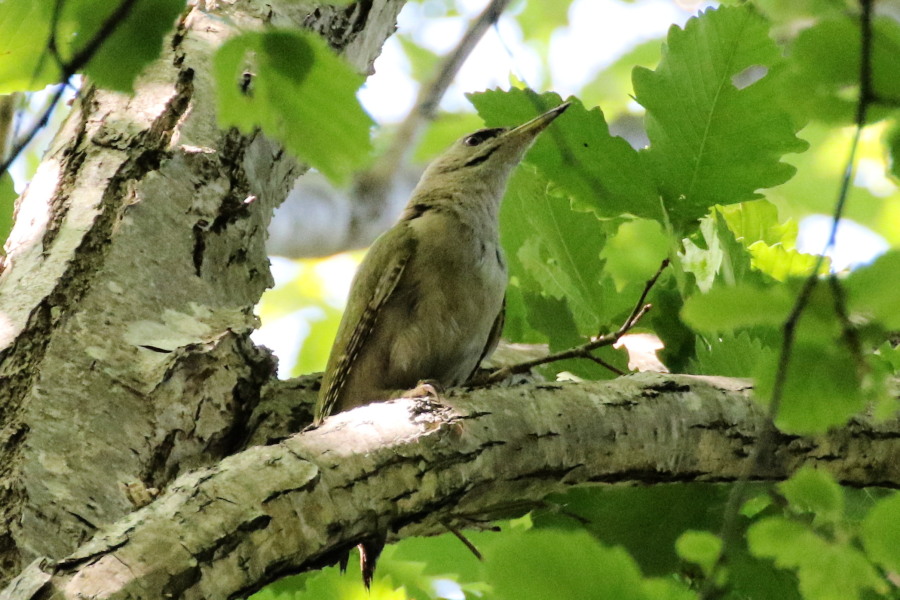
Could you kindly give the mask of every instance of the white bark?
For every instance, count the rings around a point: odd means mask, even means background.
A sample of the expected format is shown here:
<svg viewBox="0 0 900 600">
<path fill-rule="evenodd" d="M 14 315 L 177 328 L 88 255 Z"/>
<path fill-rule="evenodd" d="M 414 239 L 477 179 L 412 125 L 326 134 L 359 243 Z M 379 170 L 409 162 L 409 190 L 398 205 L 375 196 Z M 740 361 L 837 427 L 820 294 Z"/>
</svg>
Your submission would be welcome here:
<svg viewBox="0 0 900 600">
<path fill-rule="evenodd" d="M 178 599 L 238 598 L 279 577 L 331 563 L 361 539 L 387 532 L 389 539 L 440 532 L 445 521 L 465 526 L 524 513 L 548 494 L 576 484 L 620 482 L 729 481 L 741 476 L 765 421 L 762 410 L 750 400 L 746 381 L 721 378 L 643 374 L 611 381 L 580 384 L 540 384 L 453 394 L 440 406 L 409 399 L 373 405 L 331 417 L 321 428 L 292 436 L 275 445 L 254 447 L 177 479 L 159 499 L 119 521 L 59 563 L 35 562 L 0 600 L 40 598 L 155 599 L 168 594 Z M 802 465 L 814 464 L 848 485 L 900 485 L 900 421 L 878 424 L 861 417 L 846 427 L 818 437 L 779 436 L 772 459 L 752 474 L 755 479 L 782 479 Z"/>
</svg>

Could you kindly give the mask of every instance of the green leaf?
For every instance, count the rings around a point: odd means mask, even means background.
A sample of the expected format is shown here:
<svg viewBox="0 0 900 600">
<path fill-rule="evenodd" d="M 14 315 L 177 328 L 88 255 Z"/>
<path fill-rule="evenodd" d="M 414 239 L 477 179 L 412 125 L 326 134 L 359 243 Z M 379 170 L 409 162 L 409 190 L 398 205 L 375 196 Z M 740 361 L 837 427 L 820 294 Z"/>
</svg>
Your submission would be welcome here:
<svg viewBox="0 0 900 600">
<path fill-rule="evenodd" d="M 14 204 L 17 197 L 12 180 L 8 172 L 0 174 L 0 240 L 6 240 L 12 228 Z M 2 248 L 0 248 L 0 255 L 4 254 Z"/>
<path fill-rule="evenodd" d="M 778 488 L 795 510 L 816 514 L 816 518 L 832 522 L 837 522 L 843 517 L 844 509 L 844 499 L 843 492 L 840 486 L 829 474 L 805 465 L 788 480 L 779 484 Z"/>
<path fill-rule="evenodd" d="M 872 590 L 878 593 L 886 593 L 888 587 L 862 553 L 851 545 L 827 542 L 801 524 L 779 517 L 770 517 L 761 520 L 751 526 L 748 532 L 748 545 L 755 555 L 774 559 L 776 566 L 794 570 L 799 580 L 801 592 L 805 598 L 819 600 L 855 600 L 862 597 L 865 590 Z"/>
<path fill-rule="evenodd" d="M 46 49 L 53 6 L 53 2 L 36 2 L 32 0 L 4 0 L 0 5 L 0 54 L 3 58 L 0 62 L 0 94 L 6 94 L 18 91 L 29 91 L 41 89 L 47 85 L 59 80 L 60 73 L 56 63 Z"/>
<path fill-rule="evenodd" d="M 595 335 L 605 321 L 604 315 L 615 314 L 621 310 L 621 304 L 614 302 L 612 312 L 603 301 L 615 295 L 607 290 L 614 287 L 608 276 L 604 287 L 603 263 L 599 257 L 606 240 L 606 230 L 593 214 L 573 211 L 567 198 L 548 194 L 546 182 L 526 167 L 519 169 L 511 179 L 501 211 L 501 241 L 509 257 L 511 275 L 518 278 L 524 292 L 538 293 L 557 299 L 565 298 L 581 335 Z"/>
<path fill-rule="evenodd" d="M 560 510 L 550 509 L 533 513 L 534 527 L 539 528 L 585 528 L 604 544 L 624 546 L 646 575 L 663 576 L 679 568 L 681 561 L 675 550 L 675 543 L 685 530 L 705 530 L 716 531 L 721 527 L 722 510 L 727 500 L 730 486 L 715 484 L 660 484 L 648 487 L 583 487 L 546 498 L 549 506 L 559 506 Z"/>
<path fill-rule="evenodd" d="M 751 255 L 738 241 L 722 215 L 717 212 L 700 220 L 699 234 L 695 232 L 693 238 L 685 238 L 682 242 L 684 250 L 680 255 L 682 269 L 694 275 L 697 288 L 704 293 L 709 291 L 716 282 L 732 285 L 739 281 L 746 283 L 761 280 L 751 272 Z"/>
<path fill-rule="evenodd" d="M 623 289 L 627 284 L 644 283 L 656 273 L 669 251 L 670 241 L 663 231 L 658 222 L 644 219 L 636 219 L 623 222 L 608 240 L 600 254 L 601 259 L 605 261 L 605 272 L 611 276 L 619 290 Z"/>
<path fill-rule="evenodd" d="M 262 33 L 248 33 L 229 40 L 218 51 L 213 62 L 217 88 L 217 106 L 220 125 L 237 127 L 246 134 L 259 126 L 270 136 L 282 142 L 292 152 L 335 182 L 344 182 L 354 170 L 362 166 L 371 148 L 369 132 L 372 121 L 359 104 L 355 94 L 363 80 L 316 35 L 292 31 L 270 31 Z M 243 88 L 245 72 L 253 74 L 248 87 Z"/>
<path fill-rule="evenodd" d="M 447 113 L 441 115 L 430 123 L 425 130 L 413 154 L 413 160 L 417 162 L 428 162 L 446 150 L 451 144 L 462 136 L 483 126 L 483 122 L 478 116 L 471 113 Z"/>
<path fill-rule="evenodd" d="M 303 341 L 295 363 L 291 371 L 292 376 L 321 371 L 325 368 L 330 350 L 336 335 L 343 312 L 323 302 L 318 302 L 318 307 L 322 312 L 321 318 L 315 319 L 309 318 L 309 332 Z"/>
<path fill-rule="evenodd" d="M 411 75 L 413 80 L 421 82 L 429 81 L 432 77 L 441 58 L 438 54 L 430 50 L 415 42 L 412 37 L 408 35 L 399 34 L 394 37 L 400 44 L 411 68 Z"/>
<path fill-rule="evenodd" d="M 729 228 L 734 234 L 736 239 L 746 247 L 760 241 L 770 246 L 780 244 L 787 249 L 793 249 L 797 238 L 798 226 L 796 220 L 790 219 L 782 223 L 778 218 L 778 208 L 768 200 L 762 199 L 721 207 L 717 209 L 725 219 Z"/>
<path fill-rule="evenodd" d="M 127 92 L 132 91 L 134 80 L 149 63 L 158 58 L 162 49 L 164 36 L 174 28 L 176 18 L 185 8 L 185 0 L 137 0 L 124 19 L 117 23 L 112 33 L 106 37 L 86 66 L 82 71 L 101 87 Z M 63 16 L 75 34 L 72 46 L 63 57 L 68 61 L 90 43 L 124 0 L 99 3 L 81 0 L 66 3 Z"/>
<path fill-rule="evenodd" d="M 788 114 L 773 101 L 780 91 L 772 74 L 782 63 L 779 48 L 768 35 L 768 23 L 748 6 L 710 9 L 689 20 L 684 30 L 674 27 L 670 30 L 659 67 L 654 71 L 636 67 L 633 76 L 636 99 L 648 110 L 645 120 L 651 145 L 644 155 L 660 186 L 669 216 L 675 224 L 683 225 L 703 215 L 714 204 L 726 205 L 760 197 L 757 189 L 772 187 L 788 180 L 796 170 L 779 160 L 785 153 L 804 151 L 808 145 L 794 135 L 797 128 Z M 741 76 L 767 70 L 760 79 L 740 89 L 736 85 Z"/>
<path fill-rule="evenodd" d="M 556 0 L 552 2 L 527 2 L 517 16 L 516 20 L 521 28 L 523 37 L 527 40 L 536 40 L 549 45 L 551 36 L 554 32 L 568 23 L 568 14 L 571 0 Z"/>
<path fill-rule="evenodd" d="M 616 60 L 613 64 L 599 72 L 593 79 L 584 86 L 580 94 L 583 101 L 590 104 L 596 103 L 602 106 L 605 114 L 611 121 L 616 121 L 616 117 L 628 110 L 634 95 L 632 87 L 632 72 L 635 66 L 653 68 L 659 63 L 662 39 L 652 39 L 641 43 Z"/>
<path fill-rule="evenodd" d="M 794 109 L 828 122 L 846 124 L 854 122 L 858 99 L 860 62 L 860 25 L 858 19 L 843 15 L 836 18 L 821 20 L 801 32 L 794 43 L 791 53 L 791 69 L 784 74 L 793 84 L 787 89 Z M 900 99 L 900 66 L 895 59 L 900 52 L 900 27 L 894 19 L 883 17 L 874 19 L 872 24 L 871 71 L 872 92 L 877 98 L 895 100 Z M 890 114 L 894 108 L 880 107 L 875 103 L 866 118 L 871 122 Z"/>
<path fill-rule="evenodd" d="M 849 307 L 852 312 L 871 320 L 877 320 L 885 330 L 900 330 L 900 304 L 895 287 L 888 282 L 895 281 L 900 270 L 900 250 L 891 250 L 877 259 L 871 264 L 856 270 L 845 280 L 844 285 L 847 292 Z"/>
<path fill-rule="evenodd" d="M 507 534 L 502 542 L 498 543 L 485 554 L 488 582 L 492 584 L 497 598 L 502 600 L 607 599 L 625 600 L 649 598 L 642 590 L 643 583 L 640 572 L 631 557 L 621 548 L 605 548 L 586 532 L 570 531 L 531 531 Z"/>
<path fill-rule="evenodd" d="M 788 433 L 807 434 L 823 432 L 831 427 L 840 425 L 865 408 L 867 399 L 861 388 L 855 361 L 846 348 L 826 339 L 812 341 L 799 338 L 795 343 L 791 354 L 781 404 L 775 421 L 778 428 Z M 779 356 L 773 356 L 757 364 L 755 396 L 767 404 L 771 400 L 774 378 L 779 365 Z"/>
<path fill-rule="evenodd" d="M 583 343 L 584 339 L 580 334 L 566 299 L 547 296 L 529 289 L 523 292 L 524 303 L 528 322 L 532 328 L 540 332 L 549 343 L 551 351 L 567 348 Z"/>
<path fill-rule="evenodd" d="M 740 514 L 749 518 L 753 518 L 772 505 L 772 497 L 768 494 L 760 494 L 749 499 L 744 503 L 740 510 Z"/>
<path fill-rule="evenodd" d="M 747 331 L 727 332 L 706 337 L 698 337 L 695 347 L 696 355 L 690 364 L 690 372 L 698 374 L 713 375 L 732 377 L 753 377 L 756 366 L 762 360 L 771 361 L 775 355 L 777 349 L 759 337 Z"/>
<path fill-rule="evenodd" d="M 787 249 L 779 244 L 769 246 L 764 241 L 758 241 L 750 245 L 748 249 L 752 257 L 751 263 L 753 267 L 778 281 L 784 281 L 792 277 L 808 276 L 814 269 L 818 261 L 818 256 L 802 253 L 794 249 Z M 825 259 L 821 263 L 818 273 L 823 274 L 828 272 L 831 260 Z"/>
<path fill-rule="evenodd" d="M 885 143 L 888 153 L 888 172 L 895 178 L 900 178 L 900 122 L 895 120 L 885 134 Z"/>
<path fill-rule="evenodd" d="M 716 286 L 707 294 L 696 294 L 687 299 L 680 315 L 688 325 L 697 331 L 709 333 L 726 332 L 743 328 L 759 326 L 778 327 L 784 322 L 794 302 L 791 292 L 786 286 L 774 286 L 764 287 L 741 283 L 732 287 Z"/>
<path fill-rule="evenodd" d="M 685 560 L 700 565 L 707 575 L 720 557 L 723 546 L 722 539 L 707 531 L 696 531 L 690 530 L 684 532 L 677 540 L 675 546 L 679 556 Z"/>
<path fill-rule="evenodd" d="M 864 546 L 870 558 L 888 571 L 896 573 L 900 572 L 900 493 L 895 492 L 890 496 L 879 500 L 866 516 L 861 528 L 861 535 Z"/>
<path fill-rule="evenodd" d="M 681 584 L 671 579 L 652 579 L 644 581 L 643 590 L 647 597 L 656 600 L 696 600 L 698 597 L 697 593 L 682 586 L 687 584 Z"/>
<path fill-rule="evenodd" d="M 588 110 L 575 98 L 570 98 L 571 106 L 537 141 L 525 160 L 534 165 L 544 177 L 571 196 L 577 209 L 593 210 L 600 217 L 618 217 L 625 214 L 660 220 L 662 215 L 659 197 L 651 176 L 642 164 L 637 153 L 624 139 L 610 135 L 600 108 Z M 490 127 L 517 125 L 561 103 L 560 97 L 553 93 L 538 95 L 531 91 L 513 89 L 507 92 L 496 90 L 467 96 Z"/>
</svg>

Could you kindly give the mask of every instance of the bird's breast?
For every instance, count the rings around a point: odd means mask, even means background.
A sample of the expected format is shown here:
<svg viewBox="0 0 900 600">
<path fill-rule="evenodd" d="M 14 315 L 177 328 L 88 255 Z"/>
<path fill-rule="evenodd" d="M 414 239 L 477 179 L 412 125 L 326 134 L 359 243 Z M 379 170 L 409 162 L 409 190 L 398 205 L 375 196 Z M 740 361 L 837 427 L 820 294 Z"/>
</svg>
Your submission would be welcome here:
<svg viewBox="0 0 900 600">
<path fill-rule="evenodd" d="M 496 233 L 478 231 L 447 215 L 437 215 L 429 220 L 418 219 L 410 225 L 416 227 L 417 249 L 407 271 L 410 275 L 408 290 L 412 297 L 400 300 L 401 305 L 408 307 L 406 326 L 401 329 L 391 351 L 391 364 L 400 372 L 408 373 L 414 384 L 420 379 L 436 379 L 449 387 L 463 383 L 477 365 L 486 345 L 493 325 L 502 307 L 507 281 L 506 266 Z"/>
</svg>

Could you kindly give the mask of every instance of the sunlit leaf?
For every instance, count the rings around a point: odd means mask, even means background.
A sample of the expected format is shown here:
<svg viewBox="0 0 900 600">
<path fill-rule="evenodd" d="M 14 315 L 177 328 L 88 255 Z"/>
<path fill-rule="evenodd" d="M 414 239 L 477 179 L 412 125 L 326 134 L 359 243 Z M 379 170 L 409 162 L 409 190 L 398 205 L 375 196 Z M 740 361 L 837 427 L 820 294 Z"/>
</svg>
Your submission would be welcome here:
<svg viewBox="0 0 900 600">
<path fill-rule="evenodd" d="M 814 513 L 818 519 L 836 522 L 844 515 L 844 498 L 842 489 L 832 477 L 823 471 L 808 467 L 804 467 L 793 475 L 788 481 L 783 482 L 778 485 L 779 489 L 794 509 L 801 512 Z"/>
<path fill-rule="evenodd" d="M 13 213 L 14 203 L 17 196 L 13 184 L 12 179 L 8 173 L 2 173 L 0 176 L 0 240 L 6 240 L 12 228 L 13 223 L 12 219 Z M 1 255 L 3 250 L 0 250 Z"/>
<path fill-rule="evenodd" d="M 625 221 L 608 240 L 600 255 L 605 262 L 605 270 L 614 280 L 618 289 L 622 289 L 629 283 L 645 282 L 651 278 L 659 268 L 662 261 L 668 256 L 670 240 L 657 222 L 644 219 Z"/>
<path fill-rule="evenodd" d="M 844 282 L 847 292 L 851 310 L 871 319 L 877 319 L 886 330 L 900 330 L 900 302 L 896 288 L 887 282 L 896 281 L 900 270 L 900 251 L 894 249 L 884 254 L 871 264 L 856 270 Z"/>
<path fill-rule="evenodd" d="M 865 409 L 867 398 L 861 389 L 856 363 L 846 348 L 824 340 L 799 340 L 795 343 L 791 354 L 781 403 L 776 420 L 777 427 L 786 432 L 804 434 L 823 432 L 831 427 L 844 424 L 847 419 Z M 779 357 L 773 356 L 765 359 L 756 365 L 756 396 L 766 403 L 771 399 L 775 376 L 779 366 Z"/>
<path fill-rule="evenodd" d="M 355 95 L 363 79 L 329 49 L 322 39 L 315 35 L 296 31 L 270 31 L 263 33 L 248 33 L 229 40 L 217 52 L 214 63 L 217 88 L 217 106 L 220 123 L 225 126 L 234 126 L 247 133 L 258 127 L 283 143 L 300 158 L 319 170 L 333 181 L 342 182 L 367 159 L 370 148 L 369 129 L 373 122 L 361 107 Z"/>
<path fill-rule="evenodd" d="M 707 531 L 696 531 L 690 530 L 682 534 L 675 543 L 676 550 L 681 558 L 699 565 L 708 573 L 719 558 L 723 546 L 721 538 Z"/>
<path fill-rule="evenodd" d="M 750 245 L 748 249 L 752 257 L 752 266 L 778 281 L 784 281 L 792 277 L 798 277 L 807 276 L 812 273 L 818 262 L 818 256 L 802 253 L 794 249 L 788 249 L 779 244 L 771 246 L 762 241 L 758 241 Z M 830 260 L 824 258 L 818 270 L 818 274 L 825 274 L 829 271 Z"/>
<path fill-rule="evenodd" d="M 622 548 L 605 548 L 586 532 L 543 530 L 509 534 L 485 555 L 488 579 L 493 586 L 496 597 L 501 600 L 608 599 L 628 600 L 649 598 L 642 589 L 642 577 L 634 561 Z"/>
<path fill-rule="evenodd" d="M 779 222 L 778 211 L 776 206 L 767 200 L 762 199 L 725 206 L 718 209 L 738 241 L 747 246 L 761 241 L 770 246 L 780 244 L 788 249 L 793 249 L 795 244 L 798 231 L 798 226 L 795 220 L 789 219 L 784 222 Z"/>
<path fill-rule="evenodd" d="M 869 512 L 862 525 L 862 540 L 866 550 L 871 558 L 885 569 L 900 574 L 900 494 L 895 492 L 891 496 L 881 499 Z"/>
<path fill-rule="evenodd" d="M 787 316 L 793 303 L 793 298 L 789 289 L 781 286 L 761 287 L 745 284 L 739 284 L 732 287 L 715 287 L 707 294 L 696 294 L 687 300 L 681 314 L 686 323 L 698 331 L 713 333 L 731 331 L 742 328 L 758 326 L 776 327 L 781 325 Z"/>
<path fill-rule="evenodd" d="M 789 115 L 771 100 L 779 93 L 776 79 L 768 72 L 778 68 L 782 61 L 778 47 L 769 36 L 768 23 L 748 6 L 707 9 L 699 17 L 690 19 L 683 30 L 675 26 L 670 30 L 660 63 L 655 71 L 636 67 L 633 77 L 636 99 L 648 110 L 645 120 L 651 145 L 644 155 L 660 186 L 670 218 L 677 224 L 684 224 L 703 215 L 714 204 L 726 205 L 760 197 L 757 190 L 778 185 L 791 177 L 796 169 L 780 161 L 784 153 L 805 151 L 807 144 L 795 136 L 796 127 Z M 739 77 L 763 76 L 749 84 Z"/>
<path fill-rule="evenodd" d="M 59 79 L 59 67 L 46 49 L 54 3 L 48 2 L 36 2 L 32 0 L 4 0 L 0 5 L 0 86 L 0 93 L 5 94 L 17 91 L 26 91 L 37 90 Z"/>
<path fill-rule="evenodd" d="M 768 517 L 752 525 L 748 532 L 748 543 L 752 552 L 758 556 L 772 558 L 777 566 L 794 570 L 799 580 L 801 591 L 806 599 L 827 600 L 854 600 L 864 597 L 865 589 L 883 593 L 887 591 L 887 585 L 861 552 L 848 544 L 828 542 L 801 524 L 778 517 Z"/>
</svg>

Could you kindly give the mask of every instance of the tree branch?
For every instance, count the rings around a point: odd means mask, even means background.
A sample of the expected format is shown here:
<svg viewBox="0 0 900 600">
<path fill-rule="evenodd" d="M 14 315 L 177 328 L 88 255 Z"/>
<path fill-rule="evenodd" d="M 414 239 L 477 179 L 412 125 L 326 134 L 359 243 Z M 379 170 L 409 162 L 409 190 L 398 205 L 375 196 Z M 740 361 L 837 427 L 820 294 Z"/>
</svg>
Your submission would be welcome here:
<svg viewBox="0 0 900 600">
<path fill-rule="evenodd" d="M 165 594 L 184 599 L 241 597 L 282 576 L 331 564 L 362 538 L 381 532 L 391 539 L 442 532 L 446 523 L 462 527 L 520 514 L 550 493 L 575 484 L 620 482 L 733 481 L 746 469 L 751 450 L 766 423 L 765 412 L 749 399 L 749 383 L 736 379 L 646 373 L 606 382 L 520 386 L 449 394 L 446 407 L 409 399 L 372 405 L 333 416 L 321 428 L 294 435 L 275 445 L 250 448 L 217 464 L 179 477 L 159 499 L 124 518 L 59 562 L 36 561 L 0 596 L 0 600 L 53 597 L 160 598 Z M 772 460 L 754 470 L 753 479 L 781 480 L 804 464 L 814 463 L 846 484 L 900 486 L 900 420 L 877 425 L 861 417 L 826 435 L 811 437 L 778 435 Z"/>
<path fill-rule="evenodd" d="M 625 374 L 615 367 L 596 357 L 591 353 L 596 349 L 615 344 L 624 335 L 636 326 L 646 313 L 651 309 L 652 305 L 646 303 L 646 299 L 650 291 L 662 273 L 669 264 L 669 260 L 665 258 L 655 274 L 647 281 L 643 290 L 629 316 L 616 331 L 606 334 L 599 334 L 584 344 L 571 348 L 509 366 L 500 368 L 489 374 L 482 380 L 476 380 L 472 385 L 480 385 L 496 383 L 516 374 L 526 373 L 537 366 L 574 358 L 582 358 L 591 360 L 621 375 Z"/>
</svg>

